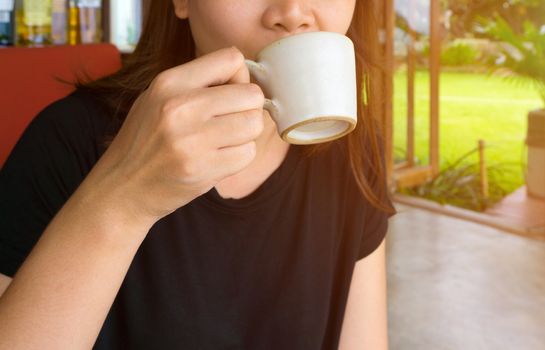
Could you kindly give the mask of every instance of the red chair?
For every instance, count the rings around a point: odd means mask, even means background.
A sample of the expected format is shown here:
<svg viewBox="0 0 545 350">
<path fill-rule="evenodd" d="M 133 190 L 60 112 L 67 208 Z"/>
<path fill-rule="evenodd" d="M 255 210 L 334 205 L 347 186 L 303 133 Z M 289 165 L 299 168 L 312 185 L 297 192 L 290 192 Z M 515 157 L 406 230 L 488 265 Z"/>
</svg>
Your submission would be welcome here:
<svg viewBox="0 0 545 350">
<path fill-rule="evenodd" d="M 62 46 L 55 46 L 39 48 L 5 48 L 0 50 L 0 168 L 4 163 L 7 157 L 24 130 L 33 118 L 44 108 L 51 103 L 69 94 L 74 89 L 69 85 L 59 82 L 56 78 L 71 82 L 77 77 L 88 77 L 92 79 L 96 79 L 113 73 L 121 67 L 121 55 L 115 46 L 110 44 L 96 44 L 94 45 Z"/>
</svg>

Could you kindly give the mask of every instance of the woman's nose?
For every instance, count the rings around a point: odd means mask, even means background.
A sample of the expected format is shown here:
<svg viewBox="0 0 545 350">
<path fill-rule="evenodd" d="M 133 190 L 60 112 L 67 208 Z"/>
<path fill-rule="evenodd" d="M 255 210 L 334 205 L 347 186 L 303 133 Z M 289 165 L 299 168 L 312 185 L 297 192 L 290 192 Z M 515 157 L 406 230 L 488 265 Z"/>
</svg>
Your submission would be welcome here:
<svg viewBox="0 0 545 350">
<path fill-rule="evenodd" d="M 279 32 L 294 33 L 306 31 L 316 26 L 316 19 L 314 15 L 313 10 L 308 1 L 298 0 L 279 0 L 277 1 L 273 1 L 266 10 L 262 17 L 263 25 L 268 28 Z"/>
</svg>

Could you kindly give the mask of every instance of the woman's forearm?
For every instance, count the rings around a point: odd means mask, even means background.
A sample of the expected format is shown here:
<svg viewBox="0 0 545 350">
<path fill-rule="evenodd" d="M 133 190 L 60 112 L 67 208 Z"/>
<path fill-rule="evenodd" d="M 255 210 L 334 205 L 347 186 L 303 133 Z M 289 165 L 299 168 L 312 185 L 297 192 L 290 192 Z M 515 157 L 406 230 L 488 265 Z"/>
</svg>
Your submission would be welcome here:
<svg viewBox="0 0 545 350">
<path fill-rule="evenodd" d="M 81 186 L 68 201 L 51 222 L 5 292 L 0 299 L 0 349 L 90 349 L 93 345 L 133 258 L 151 225 L 141 222 L 121 211 L 114 192 L 101 194 Z"/>
</svg>

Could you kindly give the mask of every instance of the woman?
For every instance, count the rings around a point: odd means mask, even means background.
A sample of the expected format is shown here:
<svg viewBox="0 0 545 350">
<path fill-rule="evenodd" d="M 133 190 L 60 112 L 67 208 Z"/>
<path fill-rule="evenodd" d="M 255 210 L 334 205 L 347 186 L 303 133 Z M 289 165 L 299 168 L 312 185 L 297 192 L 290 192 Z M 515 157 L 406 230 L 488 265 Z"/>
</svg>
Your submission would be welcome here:
<svg viewBox="0 0 545 350">
<path fill-rule="evenodd" d="M 0 268 L 3 295 L 0 299 L 0 349 L 275 349 L 387 349 L 384 243 L 388 217 L 394 212 L 387 195 L 383 163 L 373 116 L 378 113 L 368 84 L 377 70 L 371 69 L 377 30 L 372 21 L 372 2 L 363 0 L 159 0 L 151 2 L 149 17 L 137 49 L 120 72 L 99 81 L 78 85 L 77 91 L 43 110 L 25 131 L 0 174 L 1 217 Z M 359 101 L 358 128 L 346 138 L 316 146 L 292 146 L 280 139 L 270 115 L 263 110 L 264 93 L 251 81 L 243 58 L 253 58 L 265 45 L 285 36 L 318 30 L 345 33 L 355 41 L 358 54 L 358 84 L 366 89 L 368 102 Z"/>
</svg>

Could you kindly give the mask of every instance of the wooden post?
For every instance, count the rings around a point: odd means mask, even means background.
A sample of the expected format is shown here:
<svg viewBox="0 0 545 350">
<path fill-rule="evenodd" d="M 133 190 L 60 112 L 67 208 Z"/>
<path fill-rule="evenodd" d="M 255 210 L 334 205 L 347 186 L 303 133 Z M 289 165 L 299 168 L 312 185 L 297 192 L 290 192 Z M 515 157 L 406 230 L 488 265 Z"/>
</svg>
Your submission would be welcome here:
<svg viewBox="0 0 545 350">
<path fill-rule="evenodd" d="M 485 141 L 480 139 L 478 143 L 479 153 L 480 175 L 480 182 L 481 194 L 484 199 L 488 199 L 489 195 L 489 189 L 487 169 L 486 165 L 485 152 L 484 154 L 485 148 Z"/>
<path fill-rule="evenodd" d="M 439 95 L 439 86 L 440 64 L 441 47 L 440 28 L 441 30 L 440 15 L 441 4 L 439 0 L 430 0 L 430 81 L 430 162 L 434 176 L 439 173 Z"/>
<path fill-rule="evenodd" d="M 409 12 L 408 21 L 409 41 L 407 53 L 407 131 L 407 150 L 406 154 L 407 158 L 408 166 L 414 166 L 415 152 L 415 119 L 414 121 L 415 113 L 415 81 L 416 59 L 415 43 L 416 41 L 416 31 L 413 27 L 416 17 L 418 16 L 417 11 L 418 10 L 416 0 L 409 0 Z"/>
</svg>

